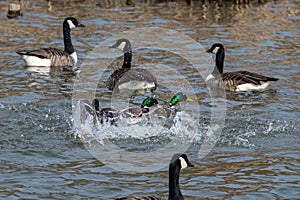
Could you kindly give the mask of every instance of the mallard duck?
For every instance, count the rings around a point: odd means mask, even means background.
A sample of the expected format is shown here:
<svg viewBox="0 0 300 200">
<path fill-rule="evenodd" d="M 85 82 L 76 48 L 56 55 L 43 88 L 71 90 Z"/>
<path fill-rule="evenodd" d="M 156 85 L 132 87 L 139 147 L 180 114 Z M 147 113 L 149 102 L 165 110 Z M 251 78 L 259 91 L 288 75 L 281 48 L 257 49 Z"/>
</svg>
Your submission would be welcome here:
<svg viewBox="0 0 300 200">
<path fill-rule="evenodd" d="M 174 115 L 179 109 L 178 104 L 179 106 L 180 102 L 189 102 L 193 101 L 192 99 L 187 97 L 186 95 L 181 92 L 180 92 L 175 95 L 174 95 L 170 101 L 167 105 L 159 106 L 157 106 L 157 108 L 151 110 L 149 114 L 150 116 L 155 117 L 163 118 L 168 119 L 172 118 Z"/>
<path fill-rule="evenodd" d="M 184 198 L 181 192 L 179 185 L 179 179 L 180 171 L 185 168 L 188 167 L 194 167 L 194 166 L 189 160 L 186 154 L 182 154 L 179 156 L 177 155 L 173 156 L 173 157 L 169 165 L 169 195 L 168 200 L 184 200 Z M 125 197 L 113 198 L 107 200 L 161 200 L 166 199 L 156 196 L 127 196 L 129 197 Z"/>
<path fill-rule="evenodd" d="M 224 45 L 217 43 L 213 44 L 211 48 L 207 50 L 208 53 L 212 53 L 216 55 L 215 63 L 216 62 L 213 72 L 209 75 L 207 77 L 205 81 L 208 86 L 213 87 L 218 87 L 226 90 L 235 92 L 236 91 L 245 91 L 258 90 L 262 90 L 266 89 L 269 85 L 271 81 L 276 81 L 279 79 L 275 78 L 269 77 L 255 73 L 244 71 L 229 72 L 223 73 L 223 69 L 225 54 Z"/>
<path fill-rule="evenodd" d="M 157 85 L 157 81 L 155 77 L 148 70 L 140 68 L 131 68 L 132 53 L 131 44 L 129 40 L 125 39 L 119 39 L 115 44 L 110 47 L 112 48 L 116 48 L 124 52 L 124 59 L 123 63 L 122 68 L 119 69 L 113 72 L 109 78 L 107 85 L 108 89 L 112 90 L 116 89 L 121 90 L 153 90 L 155 89 Z"/>
<path fill-rule="evenodd" d="M 59 49 L 55 48 L 43 48 L 35 50 L 27 51 L 19 51 L 17 52 L 18 54 L 23 56 L 23 58 L 28 66 L 36 66 L 34 67 L 40 66 L 51 67 L 49 66 L 58 67 L 71 67 L 77 64 L 77 55 L 72 44 L 71 37 L 70 33 L 72 28 L 77 27 L 85 27 L 84 25 L 79 22 L 76 18 L 72 17 L 69 17 L 64 20 L 63 25 L 64 50 Z"/>
<path fill-rule="evenodd" d="M 180 92 L 178 93 L 172 97 L 172 98 L 169 103 L 169 107 L 174 107 L 178 105 L 182 102 L 192 102 L 193 100 L 185 95 L 184 93 Z"/>
<path fill-rule="evenodd" d="M 94 99 L 91 105 L 87 103 L 84 103 L 84 108 L 86 112 L 86 115 L 89 115 L 93 117 L 93 122 L 95 126 L 100 126 L 104 124 L 107 124 L 114 125 L 115 123 L 119 118 L 119 111 L 116 110 L 111 108 L 104 108 L 100 110 L 100 106 L 99 101 L 98 99 Z"/>
<path fill-rule="evenodd" d="M 112 108 L 106 108 L 100 109 L 100 104 L 98 99 L 94 99 L 92 102 L 92 106 L 93 105 L 96 112 L 96 120 L 100 122 L 100 124 L 108 123 L 112 125 L 119 119 L 120 112 Z"/>
<path fill-rule="evenodd" d="M 158 103 L 156 99 L 151 97 L 146 97 L 148 98 L 144 99 L 141 105 L 141 108 L 127 108 L 123 110 L 120 111 L 121 113 L 122 118 L 125 119 L 127 124 L 135 124 L 141 122 L 142 118 L 144 114 L 149 113 L 150 107 L 152 107 L 154 105 L 158 104 Z"/>
<path fill-rule="evenodd" d="M 94 99 L 91 106 L 90 104 L 84 102 L 85 108 L 89 115 L 93 116 L 94 122 L 95 125 L 99 126 L 103 124 L 117 125 L 116 124 L 116 123 L 119 119 L 124 121 L 128 124 L 135 124 L 141 121 L 142 119 L 142 115 L 149 112 L 149 108 L 154 105 L 158 103 L 156 99 L 149 97 L 147 97 L 142 103 L 140 108 L 135 108 L 131 107 L 121 110 L 120 111 L 112 108 L 106 108 L 100 109 L 100 104 L 98 99 Z"/>
</svg>

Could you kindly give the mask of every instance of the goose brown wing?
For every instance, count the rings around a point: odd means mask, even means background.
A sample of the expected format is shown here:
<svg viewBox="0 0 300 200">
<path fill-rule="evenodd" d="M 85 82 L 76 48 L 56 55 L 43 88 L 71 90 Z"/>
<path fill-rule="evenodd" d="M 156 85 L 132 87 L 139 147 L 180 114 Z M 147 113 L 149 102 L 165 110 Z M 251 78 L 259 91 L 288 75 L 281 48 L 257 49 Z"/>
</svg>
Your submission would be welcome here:
<svg viewBox="0 0 300 200">
<path fill-rule="evenodd" d="M 136 69 L 132 69 L 123 74 L 122 78 L 120 79 L 119 84 L 125 83 L 131 81 L 143 81 L 147 82 L 152 83 L 152 82 L 156 84 L 157 82 L 155 76 L 151 74 L 148 70 L 140 68 L 134 68 Z"/>
<path fill-rule="evenodd" d="M 116 70 L 110 77 L 108 83 L 108 89 L 112 90 L 117 84 L 121 84 L 132 81 L 142 81 L 151 82 L 155 83 L 156 86 L 157 82 L 157 81 L 154 75 L 151 74 L 148 70 L 140 68 L 131 69 L 127 68 L 123 68 Z"/>
<path fill-rule="evenodd" d="M 49 59 L 53 56 L 55 55 L 56 56 L 70 56 L 67 53 L 62 50 L 54 48 L 43 48 L 39 49 L 26 52 L 26 54 L 24 55 L 35 56 L 41 58 L 45 58 Z"/>
<path fill-rule="evenodd" d="M 269 77 L 255 73 L 250 72 L 246 71 L 236 71 L 238 72 L 233 72 L 223 73 L 221 76 L 222 80 L 225 82 L 231 82 L 235 83 L 232 85 L 239 85 L 249 83 L 256 85 L 260 85 L 262 83 L 260 82 L 275 81 L 279 79 Z"/>
<path fill-rule="evenodd" d="M 107 83 L 107 87 L 109 90 L 113 90 L 116 85 L 122 76 L 129 70 L 131 69 L 128 68 L 123 68 L 119 69 L 113 72 L 109 78 L 108 82 Z"/>
<path fill-rule="evenodd" d="M 214 79 L 210 80 L 210 82 L 209 82 L 212 86 L 216 86 L 230 91 L 235 91 L 237 86 L 240 85 L 249 83 L 252 84 L 257 85 L 261 85 L 261 82 L 273 81 L 277 81 L 278 79 L 270 77 L 267 77 L 259 74 L 246 71 L 238 71 L 236 72 L 230 72 L 224 73 Z"/>
<path fill-rule="evenodd" d="M 73 66 L 75 63 L 74 59 L 66 52 L 60 49 L 54 48 L 42 48 L 40 49 L 34 50 L 26 52 L 27 53 L 22 53 L 22 55 L 34 56 L 45 59 L 50 59 L 51 61 L 51 66 Z M 20 51 L 19 54 L 21 54 Z"/>
</svg>

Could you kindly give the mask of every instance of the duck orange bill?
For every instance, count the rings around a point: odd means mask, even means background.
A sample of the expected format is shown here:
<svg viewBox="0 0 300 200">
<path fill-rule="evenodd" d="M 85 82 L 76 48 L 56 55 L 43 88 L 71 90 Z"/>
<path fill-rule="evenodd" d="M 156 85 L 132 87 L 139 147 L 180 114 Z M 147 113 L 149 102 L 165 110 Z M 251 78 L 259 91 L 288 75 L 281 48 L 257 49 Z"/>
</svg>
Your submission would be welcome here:
<svg viewBox="0 0 300 200">
<path fill-rule="evenodd" d="M 157 108 L 163 108 L 163 106 L 159 104 L 157 104 Z"/>
<path fill-rule="evenodd" d="M 188 97 L 187 96 L 187 100 L 185 101 L 189 102 L 193 102 L 194 100 Z"/>
</svg>

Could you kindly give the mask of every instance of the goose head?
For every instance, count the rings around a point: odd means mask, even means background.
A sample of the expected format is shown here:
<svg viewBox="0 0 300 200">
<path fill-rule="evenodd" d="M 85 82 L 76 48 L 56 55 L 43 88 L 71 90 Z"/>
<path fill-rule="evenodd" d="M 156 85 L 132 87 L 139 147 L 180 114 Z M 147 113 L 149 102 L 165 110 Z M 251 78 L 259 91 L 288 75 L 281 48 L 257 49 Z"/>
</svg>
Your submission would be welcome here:
<svg viewBox="0 0 300 200">
<path fill-rule="evenodd" d="M 69 17 L 64 20 L 64 24 L 66 24 L 69 28 L 70 29 L 77 27 L 85 27 L 85 25 L 81 24 L 76 18 L 72 17 Z"/>
<path fill-rule="evenodd" d="M 124 52 L 125 53 L 131 51 L 131 45 L 130 41 L 124 38 L 120 39 L 118 39 L 115 44 L 110 47 L 113 48 L 118 49 Z"/>
<path fill-rule="evenodd" d="M 181 154 L 179 158 L 173 162 L 181 163 L 180 164 L 180 169 L 184 169 L 188 167 L 194 167 L 194 166 L 189 160 L 186 154 Z"/>
<path fill-rule="evenodd" d="M 220 52 L 220 50 L 224 50 L 224 46 L 223 45 L 219 43 L 216 43 L 212 45 L 210 49 L 207 50 L 208 53 L 218 54 L 216 53 Z"/>
<path fill-rule="evenodd" d="M 169 167 L 169 200 L 183 200 L 184 198 L 180 190 L 179 181 L 180 171 L 185 168 L 190 167 L 194 167 L 194 166 L 189 160 L 186 154 L 175 154 L 172 158 Z"/>
</svg>

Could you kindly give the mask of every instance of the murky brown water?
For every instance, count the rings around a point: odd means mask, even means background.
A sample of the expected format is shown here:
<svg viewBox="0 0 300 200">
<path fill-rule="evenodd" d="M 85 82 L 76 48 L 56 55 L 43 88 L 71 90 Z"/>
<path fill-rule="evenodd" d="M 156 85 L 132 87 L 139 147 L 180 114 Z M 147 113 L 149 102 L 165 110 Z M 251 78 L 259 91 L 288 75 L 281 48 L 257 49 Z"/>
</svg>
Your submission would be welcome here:
<svg viewBox="0 0 300 200">
<path fill-rule="evenodd" d="M 31 49 L 50 46 L 63 48 L 61 25 L 63 19 L 67 16 L 76 16 L 87 28 L 72 31 L 73 42 L 79 58 L 78 66 L 82 69 L 99 64 L 97 56 L 86 57 L 102 42 L 118 33 L 136 28 L 158 27 L 177 31 L 190 37 L 207 49 L 215 42 L 224 43 L 226 50 L 225 71 L 234 71 L 243 69 L 273 76 L 281 79 L 264 92 L 246 93 L 227 93 L 225 126 L 216 146 L 204 159 L 198 159 L 199 143 L 193 144 L 187 152 L 196 167 L 182 171 L 181 180 L 181 188 L 186 199 L 299 199 L 300 165 L 299 107 L 300 85 L 299 54 L 300 40 L 299 36 L 300 2 L 296 0 L 284 1 L 271 1 L 238 5 L 227 2 L 202 2 L 192 1 L 190 5 L 185 2 L 143 1 L 135 1 L 128 6 L 124 1 L 39 1 L 24 1 L 23 16 L 16 19 L 7 19 L 7 2 L 1 2 L 0 55 L 0 111 L 0 139 L 0 199 L 105 199 L 111 197 L 138 194 L 156 194 L 167 196 L 168 189 L 167 172 L 166 167 L 156 172 L 134 173 L 121 172 L 105 165 L 90 155 L 80 139 L 74 137 L 72 125 L 72 98 L 74 82 L 76 78 L 72 72 L 58 71 L 50 73 L 38 73 L 26 66 L 20 57 L 15 52 L 21 49 Z M 169 52 L 149 48 L 134 50 L 134 64 L 156 64 L 167 65 L 185 75 L 192 86 L 197 97 L 200 110 L 199 132 L 208 130 L 212 105 L 210 96 L 200 75 L 181 58 Z M 99 81 L 99 95 L 105 104 L 109 102 L 111 93 Z M 173 80 L 175 76 L 163 68 L 167 82 L 174 89 L 183 89 Z M 122 62 L 119 58 L 102 76 L 106 77 Z M 161 98 L 168 98 L 169 94 L 163 90 L 158 92 Z M 143 96 L 137 96 L 132 103 L 137 104 Z"/>
</svg>

